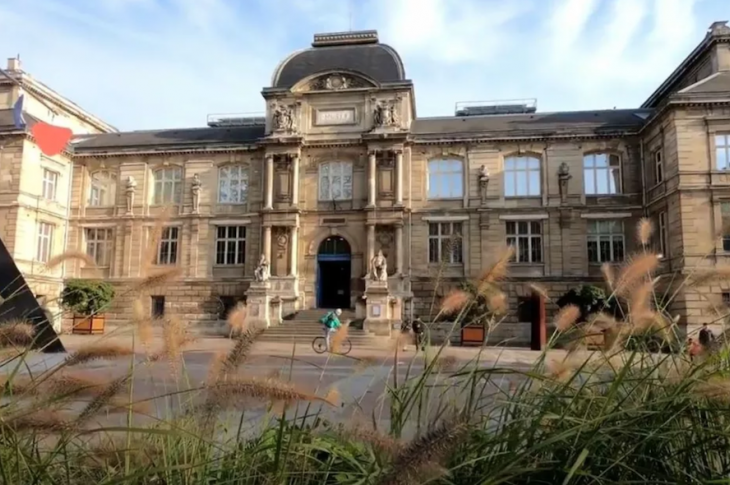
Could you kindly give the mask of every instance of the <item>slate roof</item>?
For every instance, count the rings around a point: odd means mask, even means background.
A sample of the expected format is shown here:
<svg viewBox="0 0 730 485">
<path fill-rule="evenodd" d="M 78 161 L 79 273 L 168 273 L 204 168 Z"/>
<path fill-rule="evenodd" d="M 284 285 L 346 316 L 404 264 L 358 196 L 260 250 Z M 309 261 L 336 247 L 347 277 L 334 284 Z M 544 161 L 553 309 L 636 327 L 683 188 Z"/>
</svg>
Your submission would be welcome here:
<svg viewBox="0 0 730 485">
<path fill-rule="evenodd" d="M 272 88 L 290 88 L 303 79 L 317 73 L 329 71 L 349 71 L 362 74 L 380 83 L 405 81 L 405 72 L 402 60 L 397 52 L 391 46 L 377 42 L 377 34 L 374 30 L 349 33 L 321 34 L 316 35 L 312 48 L 295 52 L 279 64 L 272 78 Z M 326 36 L 344 39 L 339 43 L 334 41 L 327 45 L 318 45 L 317 38 Z M 347 38 L 360 36 L 363 40 L 353 40 Z"/>
<path fill-rule="evenodd" d="M 151 130 L 93 135 L 82 135 L 75 138 L 82 141 L 74 142 L 75 152 L 115 150 L 120 149 L 163 149 L 209 146 L 223 147 L 247 145 L 255 142 L 265 134 L 263 125 L 257 126 L 233 127 L 209 127 L 178 129 Z"/>
<path fill-rule="evenodd" d="M 552 136 L 566 134 L 603 134 L 638 131 L 653 110 L 637 110 L 623 109 L 615 110 L 585 111 L 481 116 L 425 118 L 416 119 L 411 126 L 411 133 L 415 139 L 456 138 L 484 137 L 488 138 L 534 136 Z"/>
</svg>

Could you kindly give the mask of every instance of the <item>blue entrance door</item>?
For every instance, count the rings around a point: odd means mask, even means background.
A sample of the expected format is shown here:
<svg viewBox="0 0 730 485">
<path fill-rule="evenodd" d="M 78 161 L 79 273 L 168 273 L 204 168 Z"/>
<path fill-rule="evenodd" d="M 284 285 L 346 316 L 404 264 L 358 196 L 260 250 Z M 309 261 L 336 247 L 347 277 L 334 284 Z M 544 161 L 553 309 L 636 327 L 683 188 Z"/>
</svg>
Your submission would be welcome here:
<svg viewBox="0 0 730 485">
<path fill-rule="evenodd" d="M 317 307 L 322 308 L 350 308 L 351 250 L 350 245 L 344 238 L 337 236 L 330 236 L 321 243 L 317 255 Z"/>
</svg>

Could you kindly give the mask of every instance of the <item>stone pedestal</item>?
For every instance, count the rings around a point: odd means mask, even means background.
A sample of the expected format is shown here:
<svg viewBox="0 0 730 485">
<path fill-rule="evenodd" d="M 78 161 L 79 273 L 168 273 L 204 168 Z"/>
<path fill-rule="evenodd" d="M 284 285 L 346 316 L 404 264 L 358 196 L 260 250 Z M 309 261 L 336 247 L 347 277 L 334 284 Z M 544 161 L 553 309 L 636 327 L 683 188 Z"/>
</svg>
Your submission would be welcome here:
<svg viewBox="0 0 730 485">
<path fill-rule="evenodd" d="M 263 282 L 252 282 L 246 294 L 247 298 L 247 316 L 249 328 L 267 328 L 272 324 L 271 305 L 272 295 L 269 281 Z"/>
<path fill-rule="evenodd" d="M 275 295 L 270 301 L 270 326 L 274 326 L 279 325 L 283 322 L 283 299 Z"/>
<path fill-rule="evenodd" d="M 365 330 L 378 336 L 390 336 L 392 328 L 390 299 L 387 281 L 375 281 L 368 279 L 366 282 L 366 288 L 365 292 L 366 298 L 366 314 L 364 322 L 364 328 Z"/>
</svg>

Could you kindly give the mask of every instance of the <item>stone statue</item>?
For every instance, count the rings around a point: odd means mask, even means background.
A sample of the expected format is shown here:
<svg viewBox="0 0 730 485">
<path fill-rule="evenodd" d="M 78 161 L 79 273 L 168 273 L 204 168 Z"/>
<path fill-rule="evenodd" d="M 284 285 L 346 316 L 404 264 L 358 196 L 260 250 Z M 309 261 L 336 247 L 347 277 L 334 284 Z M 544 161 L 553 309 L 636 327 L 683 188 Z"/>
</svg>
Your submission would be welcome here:
<svg viewBox="0 0 730 485">
<path fill-rule="evenodd" d="M 133 210 L 135 190 L 137 184 L 135 180 L 131 175 L 127 178 L 125 191 L 126 199 L 126 214 L 132 214 Z"/>
<path fill-rule="evenodd" d="M 254 272 L 254 277 L 255 281 L 259 282 L 263 282 L 268 281 L 270 277 L 269 264 L 268 260 L 264 254 L 262 254 L 258 264 Z"/>
<path fill-rule="evenodd" d="M 572 178 L 569 167 L 566 162 L 562 162 L 560 166 L 557 173 L 558 178 L 559 188 L 561 203 L 565 203 L 567 200 L 567 192 L 569 180 Z"/>
<path fill-rule="evenodd" d="M 376 256 L 372 259 L 371 264 L 371 278 L 375 281 L 380 281 L 382 282 L 387 281 L 388 277 L 387 272 L 387 261 L 383 254 L 382 250 L 379 250 Z"/>
<path fill-rule="evenodd" d="M 482 165 L 480 169 L 479 175 L 478 179 L 482 205 L 486 205 L 487 201 L 487 192 L 488 186 L 490 179 L 490 175 L 488 169 L 486 165 Z"/>
<path fill-rule="evenodd" d="M 295 125 L 293 111 L 292 107 L 277 105 L 275 105 L 272 117 L 272 122 L 274 131 L 282 132 L 280 131 L 291 132 L 295 131 Z"/>
<path fill-rule="evenodd" d="M 202 183 L 198 174 L 197 173 L 193 176 L 191 192 L 192 190 L 192 209 L 195 214 L 199 213 L 199 207 L 200 195 L 201 187 Z"/>
</svg>

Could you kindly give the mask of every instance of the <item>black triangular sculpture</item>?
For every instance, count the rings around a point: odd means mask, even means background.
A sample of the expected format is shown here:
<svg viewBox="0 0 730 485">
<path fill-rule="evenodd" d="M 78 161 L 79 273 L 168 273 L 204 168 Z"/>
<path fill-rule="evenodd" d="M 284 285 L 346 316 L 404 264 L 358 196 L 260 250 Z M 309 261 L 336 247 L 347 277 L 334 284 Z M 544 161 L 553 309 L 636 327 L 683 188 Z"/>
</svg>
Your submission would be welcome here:
<svg viewBox="0 0 730 485">
<path fill-rule="evenodd" d="M 2 322 L 17 321 L 24 321 L 32 324 L 35 328 L 34 348 L 39 349 L 47 353 L 65 352 L 65 348 L 27 284 L 26 280 L 20 272 L 1 238 L 0 239 L 0 295 L 3 299 L 0 305 L 0 326 Z"/>
</svg>

